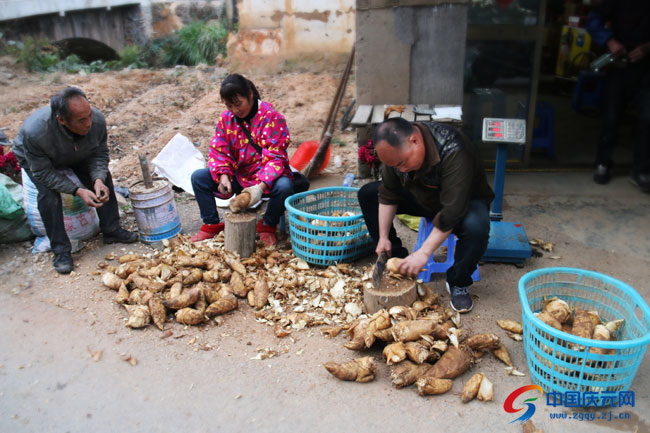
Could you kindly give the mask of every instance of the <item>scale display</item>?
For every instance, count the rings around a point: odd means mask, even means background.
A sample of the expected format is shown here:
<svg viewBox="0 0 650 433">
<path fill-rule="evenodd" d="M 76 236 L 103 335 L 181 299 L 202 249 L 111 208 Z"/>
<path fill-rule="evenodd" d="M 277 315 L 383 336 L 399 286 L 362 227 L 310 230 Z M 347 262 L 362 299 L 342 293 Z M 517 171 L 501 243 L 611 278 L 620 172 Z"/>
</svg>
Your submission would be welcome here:
<svg viewBox="0 0 650 433">
<path fill-rule="evenodd" d="M 524 144 L 526 139 L 526 120 L 519 119 L 484 118 L 483 123 L 482 138 L 484 142 L 497 142 L 497 155 L 495 167 L 494 186 L 495 195 L 490 214 L 490 235 L 487 249 L 482 259 L 486 262 L 500 262 L 521 264 L 533 254 L 522 223 L 502 221 L 502 207 L 508 144 Z"/>
<path fill-rule="evenodd" d="M 525 119 L 513 119 L 491 118 L 483 118 L 482 139 L 485 142 L 499 142 L 525 144 L 526 139 L 526 123 Z"/>
</svg>

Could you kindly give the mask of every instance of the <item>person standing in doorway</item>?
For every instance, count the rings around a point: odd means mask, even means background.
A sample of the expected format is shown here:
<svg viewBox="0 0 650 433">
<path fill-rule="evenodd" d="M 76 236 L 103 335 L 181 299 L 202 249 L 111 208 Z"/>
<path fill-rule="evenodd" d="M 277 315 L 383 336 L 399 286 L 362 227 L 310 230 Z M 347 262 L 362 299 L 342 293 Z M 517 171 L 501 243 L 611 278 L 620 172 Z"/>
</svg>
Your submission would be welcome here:
<svg viewBox="0 0 650 433">
<path fill-rule="evenodd" d="M 588 16 L 587 28 L 596 44 L 606 47 L 618 60 L 606 70 L 606 79 L 603 106 L 603 128 L 596 155 L 594 181 L 599 184 L 606 184 L 611 180 L 612 154 L 616 143 L 620 120 L 627 105 L 631 102 L 637 102 L 637 114 L 636 139 L 634 144 L 632 170 L 629 180 L 645 192 L 650 192 L 650 174 L 649 170 L 650 144 L 650 2 L 634 0 L 604 0 L 598 8 Z"/>
</svg>

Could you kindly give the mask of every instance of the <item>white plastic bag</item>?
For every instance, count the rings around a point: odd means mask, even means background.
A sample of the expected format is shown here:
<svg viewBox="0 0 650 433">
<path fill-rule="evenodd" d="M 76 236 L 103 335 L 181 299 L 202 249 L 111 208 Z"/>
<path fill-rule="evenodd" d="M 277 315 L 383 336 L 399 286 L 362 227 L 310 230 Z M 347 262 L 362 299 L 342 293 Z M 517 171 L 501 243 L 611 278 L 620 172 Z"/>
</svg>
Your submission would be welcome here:
<svg viewBox="0 0 650 433">
<path fill-rule="evenodd" d="M 188 138 L 179 133 L 173 137 L 161 151 L 152 161 L 155 168 L 154 172 L 158 175 L 166 178 L 170 180 L 172 184 L 193 195 L 194 195 L 193 189 L 191 183 L 191 176 L 194 171 L 205 168 L 206 164 L 205 160 L 202 154 Z"/>
<path fill-rule="evenodd" d="M 98 217 L 95 208 L 89 208 L 80 197 L 62 193 L 63 216 L 65 228 L 72 245 L 72 253 L 84 246 L 80 241 L 88 239 L 99 233 L 100 229 Z M 37 198 L 39 192 L 23 169 L 22 173 L 24 206 L 32 231 L 37 236 L 31 253 L 51 251 L 50 242 L 45 230 L 38 207 Z M 79 187 L 84 187 L 71 169 L 66 169 L 59 172 L 71 180 Z"/>
</svg>

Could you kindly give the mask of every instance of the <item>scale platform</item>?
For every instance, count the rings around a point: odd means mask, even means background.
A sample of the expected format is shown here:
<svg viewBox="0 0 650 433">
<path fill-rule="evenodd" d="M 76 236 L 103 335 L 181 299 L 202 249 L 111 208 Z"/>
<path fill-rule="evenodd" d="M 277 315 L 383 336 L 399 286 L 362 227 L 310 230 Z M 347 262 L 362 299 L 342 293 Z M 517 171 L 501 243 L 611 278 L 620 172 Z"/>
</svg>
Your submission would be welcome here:
<svg viewBox="0 0 650 433">
<path fill-rule="evenodd" d="M 490 228 L 490 236 L 487 249 L 481 261 L 488 262 L 522 263 L 528 258 L 532 256 L 532 250 L 529 244 L 527 236 L 522 224 L 517 222 L 495 221 L 491 221 Z"/>
<path fill-rule="evenodd" d="M 482 132 L 483 142 L 497 142 L 497 155 L 495 167 L 494 189 L 495 197 L 492 205 L 489 243 L 486 251 L 481 261 L 486 262 L 500 262 L 520 264 L 533 255 L 522 223 L 502 221 L 502 205 L 508 144 L 513 143 L 521 145 L 525 143 L 526 131 L 526 120 L 519 119 L 484 118 Z"/>
</svg>

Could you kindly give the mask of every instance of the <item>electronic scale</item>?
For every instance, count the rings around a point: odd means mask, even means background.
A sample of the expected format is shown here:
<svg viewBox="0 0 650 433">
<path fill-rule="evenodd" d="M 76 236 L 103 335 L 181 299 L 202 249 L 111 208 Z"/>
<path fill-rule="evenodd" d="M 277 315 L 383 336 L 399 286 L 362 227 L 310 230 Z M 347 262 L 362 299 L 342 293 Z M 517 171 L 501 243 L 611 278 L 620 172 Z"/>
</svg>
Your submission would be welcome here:
<svg viewBox="0 0 650 433">
<path fill-rule="evenodd" d="M 497 149 L 494 180 L 494 190 L 495 196 L 490 214 L 490 236 L 487 250 L 481 261 L 488 262 L 503 262 L 521 264 L 533 254 L 522 224 L 517 222 L 509 222 L 503 221 L 502 206 L 508 143 L 523 145 L 526 140 L 526 120 L 519 119 L 483 118 L 482 138 L 483 142 L 497 142 Z"/>
</svg>

